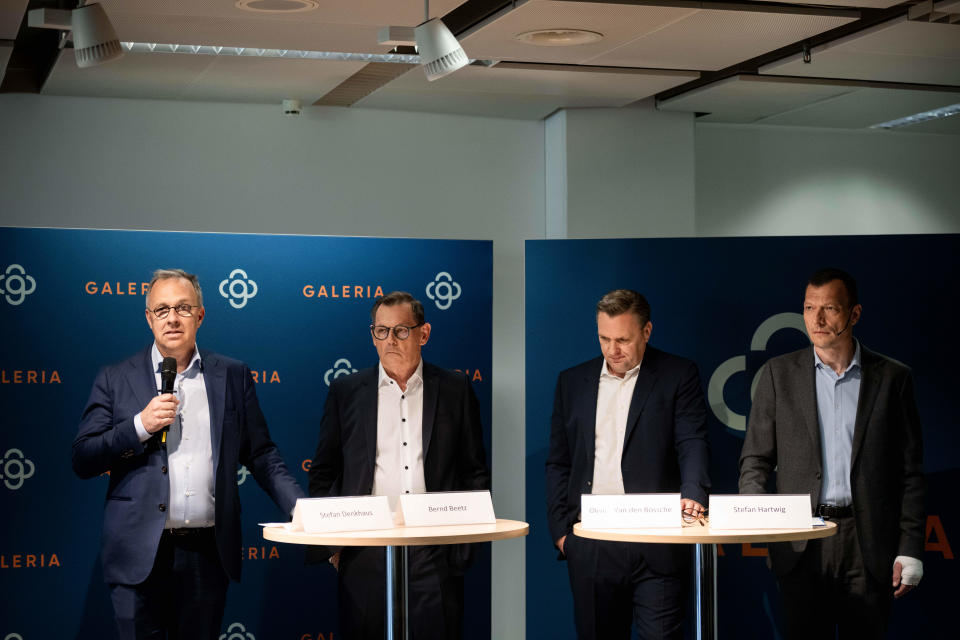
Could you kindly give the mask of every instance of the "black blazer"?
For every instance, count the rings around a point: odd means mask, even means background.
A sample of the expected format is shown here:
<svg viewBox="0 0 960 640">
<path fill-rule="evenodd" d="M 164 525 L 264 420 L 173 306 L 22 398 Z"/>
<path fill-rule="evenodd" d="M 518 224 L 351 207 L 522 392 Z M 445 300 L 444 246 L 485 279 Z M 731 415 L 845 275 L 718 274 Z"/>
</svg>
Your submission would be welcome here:
<svg viewBox="0 0 960 640">
<path fill-rule="evenodd" d="M 490 490 L 490 474 L 487 464 L 478 402 L 466 375 L 437 367 L 423 361 L 423 382 L 424 386 L 422 428 L 425 485 L 428 492 L 447 491 Z M 309 493 L 314 497 L 371 495 L 376 459 L 378 392 L 378 368 L 372 367 L 332 381 L 320 427 L 319 442 L 309 471 Z"/>
<path fill-rule="evenodd" d="M 924 542 L 924 481 L 922 469 L 922 434 L 909 367 L 861 346 L 861 384 L 852 444 L 851 485 L 856 528 L 865 564 L 876 579 L 886 583 L 891 579 L 894 558 L 900 554 L 921 559 Z M 739 489 L 741 493 L 768 493 L 772 476 L 776 476 L 776 493 L 810 493 L 812 506 L 820 502 L 822 467 L 820 429 L 817 408 L 813 346 L 769 360 L 761 369 L 741 455 Z M 770 564 L 779 576 L 788 573 L 796 564 L 807 542 L 769 544 Z"/>
<path fill-rule="evenodd" d="M 109 583 L 137 584 L 148 578 L 164 527 L 169 496 L 166 449 L 156 446 L 156 436 L 141 444 L 132 419 L 158 394 L 149 347 L 125 361 L 103 368 L 95 380 L 73 447 L 72 461 L 75 474 L 86 479 L 110 471 L 104 515 L 101 552 L 105 580 Z M 214 471 L 216 543 L 224 570 L 234 581 L 241 578 L 241 509 L 236 474 L 239 465 L 243 463 L 286 515 L 304 493 L 287 468 L 271 437 L 258 402 L 250 371 L 242 362 L 205 350 L 200 351 L 209 409 Z"/>
<path fill-rule="evenodd" d="M 708 474 L 709 456 L 705 404 L 696 366 L 693 362 L 647 346 L 639 372 L 628 414 L 621 466 L 626 493 L 681 493 L 682 497 L 695 500 L 706 506 L 710 483 Z M 590 493 L 594 470 L 596 411 L 602 356 L 561 372 L 558 378 L 551 422 L 550 448 L 546 464 L 546 498 L 551 539 L 555 541 L 571 532 L 574 524 L 580 520 L 581 494 Z M 690 551 L 683 545 L 644 544 L 643 553 L 654 570 L 663 573 L 678 571 L 689 561 Z"/>
</svg>

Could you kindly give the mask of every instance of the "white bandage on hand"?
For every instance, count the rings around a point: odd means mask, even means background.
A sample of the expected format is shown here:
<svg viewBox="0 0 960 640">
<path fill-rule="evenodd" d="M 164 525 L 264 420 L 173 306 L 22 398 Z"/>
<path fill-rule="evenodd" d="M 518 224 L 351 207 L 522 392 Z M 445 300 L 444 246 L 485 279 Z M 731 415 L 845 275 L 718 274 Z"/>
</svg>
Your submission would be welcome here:
<svg viewBox="0 0 960 640">
<path fill-rule="evenodd" d="M 898 561 L 901 565 L 901 583 L 914 586 L 919 583 L 923 575 L 923 563 L 919 559 L 907 556 L 897 556 L 895 560 L 895 565 Z"/>
</svg>

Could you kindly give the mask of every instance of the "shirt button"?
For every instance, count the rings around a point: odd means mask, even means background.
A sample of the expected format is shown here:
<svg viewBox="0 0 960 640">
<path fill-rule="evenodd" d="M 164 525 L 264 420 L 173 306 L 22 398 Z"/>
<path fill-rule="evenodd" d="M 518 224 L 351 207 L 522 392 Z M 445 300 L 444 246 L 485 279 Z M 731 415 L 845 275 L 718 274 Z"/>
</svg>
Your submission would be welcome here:
<svg viewBox="0 0 960 640">
<path fill-rule="evenodd" d="M 402 422 L 406 422 L 406 418 L 402 418 L 402 420 L 401 418 Z"/>
<path fill-rule="evenodd" d="M 403 395 L 402 394 L 401 399 L 405 399 L 405 395 Z"/>
<path fill-rule="evenodd" d="M 407 446 L 407 442 L 403 442 L 403 446 Z"/>
<path fill-rule="evenodd" d="M 162 466 L 161 469 L 161 473 L 163 474 L 167 474 L 167 468 L 166 466 Z"/>
<path fill-rule="evenodd" d="M 404 492 L 407 494 L 411 493 L 410 492 L 409 490 Z"/>
<path fill-rule="evenodd" d="M 164 503 L 161 503 L 158 505 L 159 511 L 164 512 L 165 512 L 167 507 L 166 506 Z"/>
<path fill-rule="evenodd" d="M 404 468 L 406 470 L 410 469 L 409 468 L 409 466 L 405 465 Z"/>
</svg>

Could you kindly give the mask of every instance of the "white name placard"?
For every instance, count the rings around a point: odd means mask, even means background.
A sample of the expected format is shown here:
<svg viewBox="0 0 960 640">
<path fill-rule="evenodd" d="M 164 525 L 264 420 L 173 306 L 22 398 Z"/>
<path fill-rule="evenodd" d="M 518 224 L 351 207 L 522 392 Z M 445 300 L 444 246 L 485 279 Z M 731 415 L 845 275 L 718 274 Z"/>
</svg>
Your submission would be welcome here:
<svg viewBox="0 0 960 640">
<path fill-rule="evenodd" d="M 659 528 L 681 527 L 680 493 L 673 494 L 642 494 L 608 495 L 583 494 L 581 498 L 581 527 L 592 529 Z"/>
<path fill-rule="evenodd" d="M 754 495 L 711 495 L 709 499 L 709 523 L 712 530 L 723 529 L 799 529 L 811 527 L 811 504 L 809 494 L 758 494 Z"/>
<path fill-rule="evenodd" d="M 469 491 L 467 492 L 438 492 L 419 494 L 404 494 L 399 497 L 396 516 L 397 525 L 413 526 L 457 525 L 468 524 L 487 524 L 496 522 L 490 491 Z"/>
<path fill-rule="evenodd" d="M 297 501 L 293 517 L 293 529 L 311 533 L 321 533 L 389 529 L 394 527 L 387 496 L 357 496 L 353 497 L 319 498 L 302 498 Z"/>
</svg>

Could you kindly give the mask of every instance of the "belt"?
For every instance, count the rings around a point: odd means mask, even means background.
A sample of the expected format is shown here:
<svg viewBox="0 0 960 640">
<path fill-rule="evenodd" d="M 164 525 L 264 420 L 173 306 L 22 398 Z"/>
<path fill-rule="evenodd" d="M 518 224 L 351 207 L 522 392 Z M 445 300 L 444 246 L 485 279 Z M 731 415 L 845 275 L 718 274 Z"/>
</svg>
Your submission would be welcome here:
<svg viewBox="0 0 960 640">
<path fill-rule="evenodd" d="M 214 527 L 208 527 L 176 528 L 170 528 L 164 529 L 164 533 L 176 536 L 194 536 L 202 534 L 211 533 L 214 531 Z"/>
<path fill-rule="evenodd" d="M 813 515 L 828 519 L 849 517 L 853 516 L 853 511 L 852 506 L 839 506 L 824 504 L 818 504 Z"/>
</svg>

